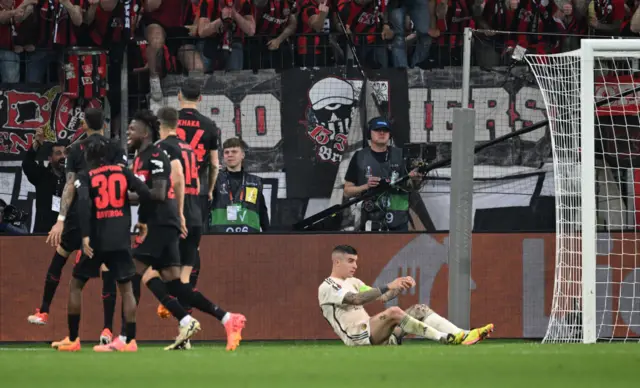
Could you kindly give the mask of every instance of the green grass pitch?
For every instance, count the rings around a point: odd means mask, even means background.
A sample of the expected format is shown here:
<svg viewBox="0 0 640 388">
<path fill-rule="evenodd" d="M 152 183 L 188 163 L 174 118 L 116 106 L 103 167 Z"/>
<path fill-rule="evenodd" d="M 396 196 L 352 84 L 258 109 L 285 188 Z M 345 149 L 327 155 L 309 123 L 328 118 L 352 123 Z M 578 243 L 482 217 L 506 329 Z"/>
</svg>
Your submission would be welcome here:
<svg viewBox="0 0 640 388">
<path fill-rule="evenodd" d="M 399 347 L 371 347 L 349 348 L 337 342 L 298 342 L 242 343 L 236 352 L 226 352 L 222 343 L 196 343 L 191 351 L 164 351 L 160 345 L 140 343 L 138 353 L 93 353 L 91 342 L 86 342 L 80 353 L 59 353 L 43 345 L 0 345 L 0 386 L 4 388 L 33 387 L 154 387 L 188 388 L 205 387 L 359 387 L 482 387 L 537 388 L 634 387 L 640 380 L 640 347 L 639 343 L 548 345 L 530 342 L 488 341 L 470 347 L 438 345 L 424 341 L 411 341 Z"/>
</svg>

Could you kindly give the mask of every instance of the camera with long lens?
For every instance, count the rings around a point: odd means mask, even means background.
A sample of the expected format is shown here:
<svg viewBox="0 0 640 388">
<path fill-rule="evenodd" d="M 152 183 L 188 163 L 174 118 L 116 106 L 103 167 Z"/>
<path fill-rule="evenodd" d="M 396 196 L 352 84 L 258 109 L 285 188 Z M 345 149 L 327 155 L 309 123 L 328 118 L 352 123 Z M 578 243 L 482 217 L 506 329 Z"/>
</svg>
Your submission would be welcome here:
<svg viewBox="0 0 640 388">
<path fill-rule="evenodd" d="M 10 204 L 7 204 L 4 200 L 0 199 L 0 219 L 5 223 L 11 224 L 17 227 L 24 227 L 30 214 Z"/>
<path fill-rule="evenodd" d="M 407 172 L 417 168 L 423 167 L 435 161 L 437 154 L 436 146 L 430 146 L 426 143 L 408 143 L 403 146 L 403 158 L 405 162 L 405 167 Z"/>
</svg>

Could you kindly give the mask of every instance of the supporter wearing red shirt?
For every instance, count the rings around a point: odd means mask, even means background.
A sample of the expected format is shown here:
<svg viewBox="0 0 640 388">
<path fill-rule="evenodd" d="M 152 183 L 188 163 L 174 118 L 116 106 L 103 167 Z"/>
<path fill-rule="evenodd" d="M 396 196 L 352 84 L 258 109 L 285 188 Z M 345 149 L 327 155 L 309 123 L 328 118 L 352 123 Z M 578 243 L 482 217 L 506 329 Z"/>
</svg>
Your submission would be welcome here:
<svg viewBox="0 0 640 388">
<path fill-rule="evenodd" d="M 625 18 L 625 4 L 624 0 L 592 0 L 589 6 L 589 24 L 592 34 L 608 36 L 616 35 L 620 30 Z"/>
<path fill-rule="evenodd" d="M 253 6 L 249 0 L 202 0 L 197 30 L 199 37 L 206 38 L 203 50 L 203 57 L 211 63 L 207 70 L 223 67 L 227 70 L 242 70 L 244 65 L 244 56 L 243 47 L 246 36 L 254 36 L 256 29 Z"/>
<path fill-rule="evenodd" d="M 247 39 L 249 59 L 251 63 L 251 68 L 255 71 L 261 68 L 273 68 L 279 71 L 293 66 L 293 52 L 292 43 L 288 40 L 297 30 L 297 7 L 296 0 L 255 0 L 256 36 Z"/>
<path fill-rule="evenodd" d="M 193 32 L 188 26 L 192 25 L 194 21 L 192 5 L 190 0 L 144 0 L 143 5 L 144 12 L 142 22 L 145 26 L 145 34 L 148 45 L 146 49 L 146 57 L 150 75 L 150 93 L 152 100 L 161 101 L 163 96 L 159 77 L 161 64 L 158 60 L 159 53 L 164 50 L 165 42 L 171 55 L 175 56 L 187 71 L 193 71 L 201 73 L 204 69 L 202 58 L 197 50 L 192 36 Z"/>
<path fill-rule="evenodd" d="M 371 68 L 384 68 L 388 67 L 388 57 L 387 42 L 384 40 L 389 40 L 393 37 L 393 33 L 389 24 L 386 13 L 382 13 L 382 4 L 376 0 L 339 0 L 337 8 L 342 21 L 349 35 L 348 39 L 352 39 L 357 48 L 357 52 L 360 62 Z"/>
<path fill-rule="evenodd" d="M 490 67 L 511 62 L 511 55 L 514 48 L 518 45 L 526 49 L 530 52 L 543 53 L 549 52 L 552 45 L 549 36 L 541 35 L 546 32 L 553 32 L 553 25 L 550 20 L 552 7 L 549 0 L 487 0 L 482 15 L 475 20 L 478 28 L 499 31 L 510 31 L 515 33 L 509 34 L 494 34 L 492 43 L 477 45 L 476 49 L 482 66 Z M 490 45 L 494 46 L 492 51 Z"/>
<path fill-rule="evenodd" d="M 563 35 L 558 42 L 558 46 L 554 51 L 566 52 L 581 48 L 580 47 L 580 42 L 581 36 L 587 35 L 588 26 L 587 19 L 582 15 L 575 11 L 575 7 L 573 1 L 563 2 L 565 3 L 559 1 L 554 3 L 553 16 L 557 32 Z"/>
<path fill-rule="evenodd" d="M 435 43 L 432 47 L 430 58 L 439 66 L 460 66 L 462 62 L 463 33 L 465 28 L 474 26 L 472 18 L 472 11 L 474 4 L 474 0 L 430 0 L 430 7 L 436 20 L 435 25 L 436 31 L 430 30 L 429 34 L 435 39 Z"/>
<path fill-rule="evenodd" d="M 329 42 L 328 35 L 331 30 L 331 20 L 330 18 L 331 8 L 329 0 L 299 0 L 300 8 L 297 44 L 297 66 L 302 67 L 326 66 L 333 63 L 332 53 L 329 47 Z"/>
<path fill-rule="evenodd" d="M 18 83 L 20 80 L 20 60 L 19 53 L 23 50 L 19 43 L 19 36 L 20 26 L 29 16 L 33 14 L 33 5 L 37 2 L 34 0 L 0 0 L 0 82 L 5 83 Z"/>
<path fill-rule="evenodd" d="M 88 26 L 87 30 L 91 40 L 91 45 L 109 50 L 108 63 L 108 72 L 109 88 L 107 96 L 109 100 L 112 128 L 119 128 L 121 100 L 121 72 L 124 55 L 127 44 L 133 40 L 136 27 L 139 18 L 140 0 L 100 0 L 100 2 L 91 5 L 87 11 L 85 21 Z"/>
</svg>

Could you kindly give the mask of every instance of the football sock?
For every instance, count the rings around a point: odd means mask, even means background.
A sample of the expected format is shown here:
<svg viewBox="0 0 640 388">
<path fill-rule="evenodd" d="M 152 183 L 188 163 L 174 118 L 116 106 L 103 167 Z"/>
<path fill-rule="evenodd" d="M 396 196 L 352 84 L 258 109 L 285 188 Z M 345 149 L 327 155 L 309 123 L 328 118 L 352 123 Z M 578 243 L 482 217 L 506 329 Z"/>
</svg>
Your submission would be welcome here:
<svg viewBox="0 0 640 388">
<path fill-rule="evenodd" d="M 42 302 L 40 309 L 40 313 L 48 313 L 49 311 L 50 305 L 53 299 L 58 286 L 62 271 L 67 259 L 56 252 L 53 257 L 47 272 Z"/>
<path fill-rule="evenodd" d="M 72 342 L 76 340 L 78 336 L 80 319 L 80 315 L 74 315 L 70 314 L 68 315 L 69 337 L 70 341 Z"/>
<path fill-rule="evenodd" d="M 179 320 L 183 318 L 188 315 L 178 300 L 179 296 L 174 295 L 172 296 L 168 290 L 170 289 L 160 278 L 156 277 L 149 280 L 146 284 L 149 289 L 160 302 L 164 306 L 170 311 L 173 316 Z"/>
<path fill-rule="evenodd" d="M 103 271 L 102 274 L 103 287 L 102 288 L 102 295 L 104 318 L 104 327 L 112 331 L 113 327 L 113 319 L 115 310 L 117 289 L 116 291 L 116 282 L 110 271 Z"/>
<path fill-rule="evenodd" d="M 140 305 L 139 304 L 141 292 L 140 288 L 141 286 L 141 275 L 136 274 L 131 278 L 133 292 L 136 302 L 136 306 Z M 126 335 L 126 321 L 124 311 L 124 306 L 122 306 L 121 315 L 122 320 L 121 331 L 121 341 Z"/>
<path fill-rule="evenodd" d="M 126 325 L 126 342 L 127 344 L 134 340 L 136 335 L 136 322 L 127 322 Z"/>
<path fill-rule="evenodd" d="M 436 341 L 444 337 L 446 338 L 447 334 L 443 333 L 408 315 L 405 316 L 400 323 L 399 327 L 407 333 L 416 335 L 424 337 Z"/>
<path fill-rule="evenodd" d="M 210 301 L 197 290 L 191 289 L 189 285 L 181 282 L 180 279 L 176 279 L 167 283 L 167 285 L 169 292 L 180 300 L 184 300 L 191 304 L 194 307 L 199 310 L 215 317 L 219 320 L 222 320 L 227 313 L 219 307 Z"/>
<path fill-rule="evenodd" d="M 190 277 L 190 284 L 192 288 L 196 288 L 200 272 L 200 254 L 198 249 L 196 252 L 196 261 L 192 270 Z"/>
<path fill-rule="evenodd" d="M 426 325 L 430 326 L 439 331 L 451 334 L 457 334 L 463 330 L 459 328 L 455 325 L 446 319 L 440 316 L 436 313 L 432 311 L 430 314 L 425 317 L 423 321 Z"/>
</svg>

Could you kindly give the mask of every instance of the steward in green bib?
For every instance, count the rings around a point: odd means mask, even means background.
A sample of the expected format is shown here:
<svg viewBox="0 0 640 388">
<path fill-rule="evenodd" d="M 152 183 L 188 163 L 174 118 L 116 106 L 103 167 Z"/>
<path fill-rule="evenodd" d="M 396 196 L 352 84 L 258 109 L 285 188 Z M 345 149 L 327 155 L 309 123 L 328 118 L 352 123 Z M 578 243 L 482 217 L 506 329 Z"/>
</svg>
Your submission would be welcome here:
<svg viewBox="0 0 640 388">
<path fill-rule="evenodd" d="M 388 120 L 380 116 L 369 121 L 368 128 L 370 135 L 370 146 L 357 151 L 350 161 L 345 177 L 344 194 L 346 198 L 354 197 L 370 188 L 376 187 L 380 184 L 381 180 L 394 181 L 407 174 L 402 152 L 402 149 L 389 145 L 391 126 Z M 391 188 L 383 194 L 363 202 L 360 222 L 355 229 L 363 231 L 408 231 L 409 217 L 409 191 L 397 188 Z M 421 180 L 416 170 L 410 173 L 412 179 L 408 185 L 413 185 L 415 180 Z"/>
<path fill-rule="evenodd" d="M 218 233 L 258 233 L 267 230 L 269 226 L 269 219 L 263 192 L 263 187 L 261 178 L 243 170 L 242 165 L 245 154 L 243 141 L 237 138 L 230 138 L 223 143 L 223 156 L 226 168 L 220 172 L 216 182 L 211 208 L 210 231 Z"/>
</svg>

